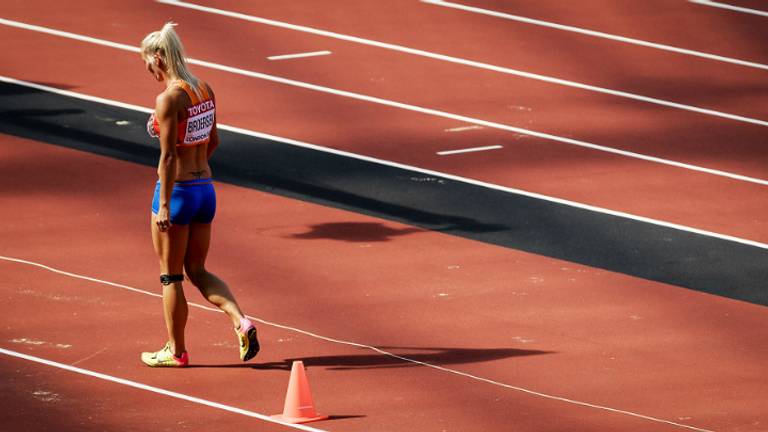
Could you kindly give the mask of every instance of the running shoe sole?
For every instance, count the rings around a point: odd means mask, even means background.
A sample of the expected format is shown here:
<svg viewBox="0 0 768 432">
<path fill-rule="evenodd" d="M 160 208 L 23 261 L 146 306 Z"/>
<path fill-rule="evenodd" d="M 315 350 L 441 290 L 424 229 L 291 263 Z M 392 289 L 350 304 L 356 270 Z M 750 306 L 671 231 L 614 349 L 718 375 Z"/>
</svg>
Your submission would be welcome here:
<svg viewBox="0 0 768 432">
<path fill-rule="evenodd" d="M 247 361 L 253 358 L 257 355 L 260 350 L 260 346 L 258 341 L 256 327 L 251 327 L 245 334 L 239 333 L 241 341 L 241 350 L 247 346 L 247 349 L 244 356 L 241 356 L 242 361 Z"/>
</svg>

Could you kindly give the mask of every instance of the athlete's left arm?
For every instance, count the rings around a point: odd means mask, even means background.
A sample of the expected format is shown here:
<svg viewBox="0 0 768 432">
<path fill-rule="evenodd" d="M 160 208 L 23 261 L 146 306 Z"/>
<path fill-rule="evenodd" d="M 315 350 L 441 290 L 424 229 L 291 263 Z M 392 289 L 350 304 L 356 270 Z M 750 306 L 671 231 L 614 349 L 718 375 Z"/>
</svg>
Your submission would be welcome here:
<svg viewBox="0 0 768 432">
<path fill-rule="evenodd" d="M 163 92 L 157 98 L 155 111 L 160 130 L 160 155 L 157 171 L 161 186 L 159 196 L 159 207 L 156 218 L 156 222 L 161 231 L 166 231 L 170 225 L 170 201 L 173 187 L 176 177 L 176 168 L 178 157 L 176 146 L 178 125 L 177 118 L 180 103 L 179 95 L 172 92 Z"/>
</svg>

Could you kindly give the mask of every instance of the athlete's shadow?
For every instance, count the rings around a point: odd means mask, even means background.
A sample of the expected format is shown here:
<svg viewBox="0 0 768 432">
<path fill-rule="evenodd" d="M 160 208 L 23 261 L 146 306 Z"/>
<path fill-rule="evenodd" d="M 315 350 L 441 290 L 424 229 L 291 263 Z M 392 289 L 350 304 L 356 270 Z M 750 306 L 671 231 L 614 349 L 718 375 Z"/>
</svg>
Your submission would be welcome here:
<svg viewBox="0 0 768 432">
<path fill-rule="evenodd" d="M 294 361 L 300 360 L 308 367 L 324 367 L 330 370 L 375 369 L 413 367 L 427 365 L 441 367 L 447 367 L 452 365 L 485 362 L 515 357 L 549 354 L 555 353 L 550 351 L 526 350 L 511 348 L 430 348 L 404 347 L 377 347 L 391 354 L 377 353 L 354 355 L 322 356 L 286 359 L 280 362 L 274 362 L 247 364 L 207 365 L 190 365 L 190 367 L 233 368 L 248 368 L 260 370 L 290 370 Z"/>
</svg>

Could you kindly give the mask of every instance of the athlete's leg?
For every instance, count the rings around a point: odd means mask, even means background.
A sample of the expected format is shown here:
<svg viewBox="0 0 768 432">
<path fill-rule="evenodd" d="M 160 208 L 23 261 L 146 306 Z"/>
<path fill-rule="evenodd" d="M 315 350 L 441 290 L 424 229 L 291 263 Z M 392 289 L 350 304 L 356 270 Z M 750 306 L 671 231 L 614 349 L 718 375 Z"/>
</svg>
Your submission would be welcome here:
<svg viewBox="0 0 768 432">
<path fill-rule="evenodd" d="M 261 350 L 257 335 L 257 331 L 252 322 L 245 318 L 230 290 L 224 282 L 205 268 L 205 262 L 210 243 L 211 229 L 211 223 L 191 223 L 189 233 L 189 238 L 184 266 L 188 277 L 198 288 L 208 301 L 217 306 L 227 314 L 232 322 L 240 344 L 240 359 L 247 362 Z"/>
<path fill-rule="evenodd" d="M 189 224 L 189 233 L 184 266 L 185 271 L 189 279 L 200 291 L 206 299 L 226 313 L 236 329 L 240 326 L 241 320 L 244 316 L 226 283 L 205 268 L 205 263 L 210 244 L 211 228 L 211 223 L 193 223 Z"/>
<path fill-rule="evenodd" d="M 189 236 L 189 225 L 172 225 L 166 232 L 161 232 L 155 222 L 155 215 L 153 214 L 151 220 L 151 227 L 153 243 L 159 259 L 161 274 L 174 275 L 183 275 L 184 258 Z M 181 355 L 185 350 L 185 344 L 184 331 L 188 314 L 188 308 L 181 281 L 176 281 L 162 287 L 164 315 L 171 349 L 176 356 Z"/>
</svg>

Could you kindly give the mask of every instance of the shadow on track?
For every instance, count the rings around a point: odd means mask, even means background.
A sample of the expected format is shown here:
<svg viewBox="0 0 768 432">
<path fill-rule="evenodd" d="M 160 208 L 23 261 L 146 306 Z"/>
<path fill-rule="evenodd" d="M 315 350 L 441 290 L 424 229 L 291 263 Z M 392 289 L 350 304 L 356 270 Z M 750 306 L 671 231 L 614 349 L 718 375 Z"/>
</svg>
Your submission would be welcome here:
<svg viewBox="0 0 768 432">
<path fill-rule="evenodd" d="M 332 224 L 308 227 L 312 230 L 298 238 L 331 238 L 349 241 L 385 241 L 418 229 L 435 231 L 552 258 L 762 305 L 768 305 L 768 291 L 764 290 L 768 255 L 764 248 L 658 224 L 482 186 L 399 167 L 222 130 L 222 144 L 210 164 L 218 180 L 275 194 L 411 225 L 395 233 L 376 225 L 358 226 Z M 0 112 L 0 133 L 41 141 L 152 166 L 157 165 L 158 145 L 146 136 L 146 113 L 85 101 L 0 83 L 0 104 L 7 109 Z M 11 169 L 24 169 L 24 163 L 3 161 L 5 174 Z M 569 159 L 563 163 L 577 164 L 581 161 Z M 43 106 L 51 115 L 39 111 Z"/>
<path fill-rule="evenodd" d="M 527 350 L 508 348 L 440 348 L 396 347 L 379 347 L 403 358 L 399 358 L 383 354 L 323 356 L 285 359 L 284 361 L 252 364 L 191 365 L 190 368 L 247 368 L 259 370 L 284 370 L 289 371 L 294 361 L 300 360 L 308 367 L 324 367 L 330 370 L 370 369 L 412 367 L 421 366 L 418 362 L 438 366 L 444 366 L 492 361 L 508 358 L 548 354 L 555 353 L 550 351 Z"/>
<path fill-rule="evenodd" d="M 427 230 L 416 228 L 406 228 L 400 229 L 392 228 L 380 223 L 367 223 L 342 222 L 338 223 L 330 223 L 313 225 L 309 227 L 309 231 L 305 233 L 291 235 L 290 237 L 298 239 L 328 239 L 352 242 L 379 242 L 390 241 L 393 237 L 406 235 L 415 233 L 426 232 Z"/>
</svg>

